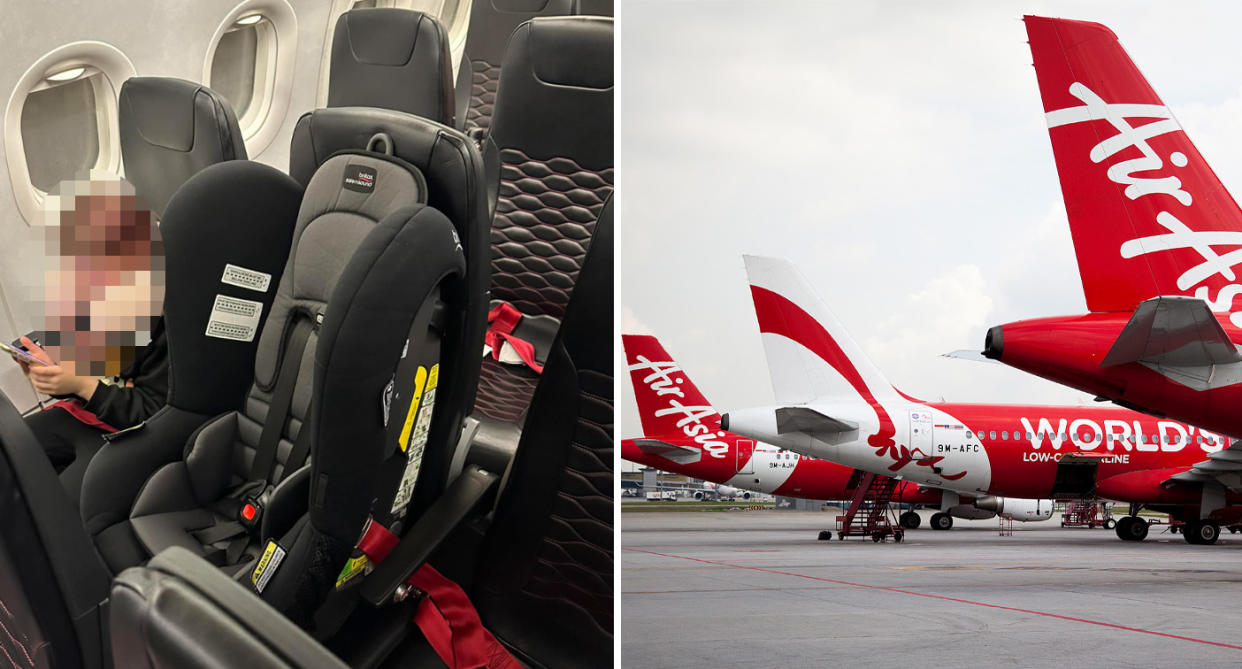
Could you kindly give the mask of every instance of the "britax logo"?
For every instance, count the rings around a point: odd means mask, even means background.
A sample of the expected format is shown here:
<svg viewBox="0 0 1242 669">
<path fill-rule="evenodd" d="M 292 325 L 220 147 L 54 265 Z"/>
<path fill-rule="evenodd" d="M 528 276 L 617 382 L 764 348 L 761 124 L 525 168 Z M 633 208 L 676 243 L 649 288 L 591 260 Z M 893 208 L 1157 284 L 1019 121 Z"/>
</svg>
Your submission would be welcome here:
<svg viewBox="0 0 1242 669">
<path fill-rule="evenodd" d="M 1186 208 L 1192 205 L 1193 199 L 1176 176 L 1138 177 L 1135 173 L 1150 173 L 1165 169 L 1165 160 L 1147 143 L 1153 138 L 1182 130 L 1166 106 L 1145 104 L 1108 103 L 1081 82 L 1073 82 L 1068 92 L 1085 104 L 1047 112 L 1046 117 L 1049 128 L 1103 119 L 1116 129 L 1116 134 L 1102 139 L 1092 147 L 1089 156 L 1092 162 L 1098 164 L 1131 147 L 1138 149 L 1142 156 L 1112 164 L 1105 173 L 1111 182 L 1125 186 L 1124 195 L 1131 200 L 1152 195 L 1167 195 Z M 1221 255 L 1212 248 L 1219 246 L 1242 246 L 1242 232 L 1211 230 L 1192 230 L 1172 213 L 1159 211 L 1155 222 L 1169 232 L 1125 241 L 1120 248 L 1120 255 L 1126 259 L 1176 249 L 1191 249 L 1202 257 L 1202 262 L 1186 268 L 1177 278 L 1177 287 L 1185 292 L 1216 274 L 1231 282 L 1238 280 L 1233 268 L 1242 261 L 1242 247 Z M 1205 301 L 1213 312 L 1230 312 L 1235 296 L 1242 294 L 1242 285 L 1231 283 L 1222 287 L 1213 300 L 1208 286 L 1199 286 L 1194 293 L 1195 297 Z M 1185 154 L 1174 150 L 1166 159 L 1175 167 L 1186 167 L 1190 161 Z M 1230 313 L 1230 322 L 1242 328 L 1242 311 Z M 1157 119 L 1137 126 L 1131 125 L 1130 119 Z"/>
<path fill-rule="evenodd" d="M 681 416 L 676 423 L 676 427 L 682 430 L 686 437 L 691 438 L 713 458 L 725 458 L 728 452 L 729 445 L 715 438 L 726 434 L 722 431 L 715 431 L 701 420 L 718 414 L 712 406 L 686 406 L 680 400 L 686 399 L 679 385 L 685 382 L 683 378 L 673 379 L 672 375 L 682 371 L 674 361 L 654 362 L 640 354 L 635 357 L 637 362 L 628 367 L 629 371 L 651 372 L 641 380 L 653 392 L 659 397 L 671 396 L 666 407 L 655 410 L 654 416 L 658 418 L 669 416 Z"/>
<path fill-rule="evenodd" d="M 346 177 L 345 182 L 351 184 L 369 188 L 374 185 L 374 174 L 363 172 L 360 171 L 356 176 Z"/>
</svg>

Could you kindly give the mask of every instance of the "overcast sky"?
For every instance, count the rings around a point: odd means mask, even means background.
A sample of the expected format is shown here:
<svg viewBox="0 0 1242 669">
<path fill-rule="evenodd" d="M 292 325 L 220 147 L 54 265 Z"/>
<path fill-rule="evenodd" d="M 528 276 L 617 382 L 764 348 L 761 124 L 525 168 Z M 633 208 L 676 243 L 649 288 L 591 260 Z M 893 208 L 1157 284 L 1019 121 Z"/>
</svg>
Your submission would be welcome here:
<svg viewBox="0 0 1242 669">
<path fill-rule="evenodd" d="M 742 253 L 782 256 L 794 261 L 894 385 L 917 398 L 948 401 L 1071 404 L 1089 401 L 1083 394 L 1003 366 L 939 357 L 950 349 L 981 348 L 987 327 L 1025 318 L 1082 313 L 1085 307 L 1024 27 L 1024 13 L 1096 21 L 1109 26 L 1228 188 L 1242 188 L 1242 50 L 1235 41 L 1242 5 L 1229 2 L 731 2 L 628 0 L 618 4 L 620 39 L 617 136 L 621 332 L 657 335 L 713 404 L 725 410 L 772 402 L 772 392 L 746 284 Z M 640 436 L 634 399 L 625 373 L 617 400 L 619 437 Z"/>
</svg>

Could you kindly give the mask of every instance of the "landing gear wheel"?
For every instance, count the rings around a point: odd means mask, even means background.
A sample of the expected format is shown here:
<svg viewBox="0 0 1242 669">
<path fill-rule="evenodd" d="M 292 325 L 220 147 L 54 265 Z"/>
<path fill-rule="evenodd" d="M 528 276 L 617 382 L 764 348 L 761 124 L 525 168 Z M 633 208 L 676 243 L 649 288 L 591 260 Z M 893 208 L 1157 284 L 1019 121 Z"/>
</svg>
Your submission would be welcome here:
<svg viewBox="0 0 1242 669">
<path fill-rule="evenodd" d="M 915 511 L 908 511 L 901 514 L 899 521 L 900 526 L 907 529 L 917 529 L 921 524 L 921 517 Z"/>
<path fill-rule="evenodd" d="M 930 522 L 931 527 L 935 530 L 948 530 L 952 528 L 953 524 L 953 518 L 948 513 L 938 512 L 931 517 Z"/>
<path fill-rule="evenodd" d="M 832 531 L 820 531 L 818 535 L 818 541 L 830 541 L 832 538 Z"/>
<path fill-rule="evenodd" d="M 1209 545 L 1215 543 L 1219 536 L 1220 530 L 1219 526 L 1208 520 L 1196 520 L 1188 523 L 1185 526 L 1184 536 L 1188 543 L 1199 545 Z"/>
<path fill-rule="evenodd" d="M 1149 530 L 1148 523 L 1143 519 L 1133 516 L 1127 516 L 1116 522 L 1115 530 L 1119 538 L 1126 541 L 1141 541 L 1146 538 Z"/>
<path fill-rule="evenodd" d="M 1104 521 L 1103 526 L 1106 529 L 1114 529 L 1118 523 L 1114 519 L 1110 518 Z"/>
</svg>

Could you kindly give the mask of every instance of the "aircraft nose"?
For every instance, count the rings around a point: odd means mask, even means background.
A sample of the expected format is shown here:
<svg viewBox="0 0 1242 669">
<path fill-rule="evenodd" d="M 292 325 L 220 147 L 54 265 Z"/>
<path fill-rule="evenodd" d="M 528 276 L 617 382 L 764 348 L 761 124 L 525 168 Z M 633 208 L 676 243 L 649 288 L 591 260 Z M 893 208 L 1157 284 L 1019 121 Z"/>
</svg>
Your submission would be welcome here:
<svg viewBox="0 0 1242 669">
<path fill-rule="evenodd" d="M 983 353 L 984 357 L 995 360 L 1000 360 L 1003 353 L 1003 326 L 994 326 L 988 330 L 985 339 L 985 343 Z"/>
</svg>

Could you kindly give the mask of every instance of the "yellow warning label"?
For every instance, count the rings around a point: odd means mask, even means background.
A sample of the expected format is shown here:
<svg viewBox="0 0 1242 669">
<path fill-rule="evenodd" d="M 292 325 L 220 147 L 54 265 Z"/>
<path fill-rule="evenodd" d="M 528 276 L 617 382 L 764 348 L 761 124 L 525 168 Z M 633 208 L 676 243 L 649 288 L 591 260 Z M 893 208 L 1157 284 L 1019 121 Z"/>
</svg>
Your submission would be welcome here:
<svg viewBox="0 0 1242 669">
<path fill-rule="evenodd" d="M 370 563 L 366 556 L 361 556 L 350 558 L 345 564 L 336 581 L 336 587 L 339 588 L 352 579 L 366 571 Z"/>
<path fill-rule="evenodd" d="M 427 381 L 428 373 L 426 368 L 419 366 L 416 373 L 414 390 L 403 427 L 399 437 L 399 445 L 402 451 L 406 450 L 414 425 L 422 395 Z M 438 378 L 438 364 L 435 372 Z"/>
<path fill-rule="evenodd" d="M 269 540 L 261 557 L 252 573 L 252 581 L 257 591 L 261 593 L 282 561 L 286 553 L 275 541 Z"/>
</svg>

